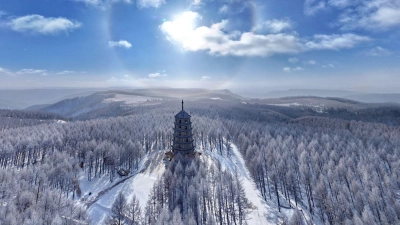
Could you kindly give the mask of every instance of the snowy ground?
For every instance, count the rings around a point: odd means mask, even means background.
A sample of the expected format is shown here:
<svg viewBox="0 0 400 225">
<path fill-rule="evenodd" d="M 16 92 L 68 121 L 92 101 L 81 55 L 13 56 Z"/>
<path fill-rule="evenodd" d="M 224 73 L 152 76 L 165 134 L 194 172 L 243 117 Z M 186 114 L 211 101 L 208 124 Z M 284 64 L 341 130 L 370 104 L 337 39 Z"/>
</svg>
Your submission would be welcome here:
<svg viewBox="0 0 400 225">
<path fill-rule="evenodd" d="M 207 154 L 213 158 L 221 163 L 222 167 L 230 171 L 234 174 L 235 170 L 241 176 L 243 180 L 243 184 L 246 191 L 246 196 L 249 200 L 255 207 L 251 214 L 249 219 L 247 222 L 252 225 L 260 225 L 277 224 L 278 218 L 279 212 L 278 214 L 277 204 L 274 202 L 268 202 L 264 201 L 260 193 L 257 189 L 253 180 L 252 179 L 241 154 L 235 145 L 231 144 L 232 150 L 230 154 L 222 156 L 215 149 L 213 152 L 207 151 L 206 155 Z"/>
<path fill-rule="evenodd" d="M 149 155 L 142 160 L 138 171 L 133 172 L 130 176 L 121 178 L 117 177 L 110 183 L 108 175 L 93 179 L 89 182 L 82 171 L 80 181 L 80 186 L 82 191 L 81 204 L 88 206 L 88 212 L 93 224 L 104 224 L 110 211 L 110 209 L 119 192 L 123 192 L 129 203 L 132 196 L 136 195 L 143 209 L 147 202 L 151 189 L 158 178 L 161 177 L 165 170 L 165 166 L 162 160 L 164 156 L 163 152 L 158 152 Z M 240 175 L 246 192 L 247 197 L 255 207 L 249 217 L 248 224 L 255 225 L 259 225 L 278 224 L 281 220 L 281 216 L 284 215 L 290 219 L 294 209 L 281 208 L 281 213 L 278 212 L 277 202 L 275 198 L 264 200 L 257 188 L 246 166 L 243 158 L 237 147 L 231 143 L 231 152 L 228 154 L 225 147 L 222 155 L 215 149 L 212 151 L 206 150 L 201 157 L 208 163 L 215 163 L 215 161 L 219 161 L 224 169 Z M 309 215 L 305 214 L 306 218 Z"/>
<path fill-rule="evenodd" d="M 278 211 L 278 206 L 276 198 L 275 198 L 264 200 L 256 186 L 256 185 L 252 178 L 250 173 L 247 168 L 242 155 L 235 144 L 230 143 L 231 147 L 231 152 L 228 154 L 225 146 L 222 155 L 215 149 L 212 152 L 207 150 L 205 155 L 209 155 L 213 158 L 219 161 L 224 168 L 231 171 L 233 175 L 236 171 L 242 178 L 247 198 L 251 201 L 255 208 L 252 212 L 247 224 L 254 225 L 281 224 L 282 220 L 283 215 L 290 220 L 295 209 L 289 207 L 288 206 L 283 199 L 284 198 L 282 194 L 280 194 L 281 204 L 282 205 L 287 207 L 281 207 L 281 212 Z M 301 205 L 299 204 L 297 208 L 302 212 L 304 224 L 313 224 L 322 225 L 323 223 L 316 218 L 311 219 L 311 216 L 307 210 L 303 210 Z M 291 205 L 293 206 L 296 204 L 292 198 Z"/>
<path fill-rule="evenodd" d="M 89 204 L 88 213 L 91 219 L 92 224 L 100 225 L 104 223 L 110 211 L 110 209 L 119 192 L 123 192 L 129 203 L 132 196 L 136 195 L 142 207 L 144 208 L 151 190 L 156 180 L 163 174 L 165 167 L 162 162 L 163 152 L 161 158 L 159 154 L 154 154 L 149 157 L 144 159 L 141 164 L 138 171 L 135 172 L 127 178 L 117 178 L 111 183 L 108 176 L 103 176 L 99 178 L 92 179 L 92 181 L 87 181 L 87 177 L 82 173 L 80 180 L 80 186 L 82 190 L 82 195 L 85 200 L 80 202 L 85 205 Z M 116 185 L 120 180 L 120 184 Z M 89 192 L 93 193 L 89 196 Z M 127 179 L 123 182 L 121 181 Z"/>
</svg>

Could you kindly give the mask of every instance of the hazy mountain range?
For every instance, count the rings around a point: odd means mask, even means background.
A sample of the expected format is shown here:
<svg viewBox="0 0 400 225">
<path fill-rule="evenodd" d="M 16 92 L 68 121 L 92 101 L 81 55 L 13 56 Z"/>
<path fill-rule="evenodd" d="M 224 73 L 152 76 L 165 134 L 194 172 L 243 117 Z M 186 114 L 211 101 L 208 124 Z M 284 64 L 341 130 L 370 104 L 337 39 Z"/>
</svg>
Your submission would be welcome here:
<svg viewBox="0 0 400 225">
<path fill-rule="evenodd" d="M 77 101 L 79 97 L 84 99 L 78 100 L 87 104 L 92 104 L 101 107 L 98 103 L 103 102 L 109 103 L 116 102 L 124 102 L 128 104 L 134 104 L 157 100 L 176 99 L 185 99 L 196 100 L 203 99 L 241 101 L 247 101 L 251 99 L 244 97 L 227 90 L 187 89 L 165 88 L 141 89 L 128 90 L 130 89 L 107 90 L 103 89 L 36 89 L 14 90 L 0 90 L 0 108 L 5 109 L 23 109 L 27 108 L 31 110 L 42 109 L 48 107 L 52 104 L 73 104 L 72 102 Z M 400 93 L 383 94 L 377 93 L 362 93 L 349 91 L 335 90 L 303 89 L 292 89 L 283 91 L 273 91 L 257 99 L 263 99 L 272 104 L 275 104 L 276 100 L 271 100 L 277 98 L 299 96 L 305 97 L 306 96 L 342 98 L 367 103 L 400 103 Z M 68 105 L 70 111 L 75 111 L 78 109 Z M 68 101 L 62 101 L 69 99 Z"/>
</svg>

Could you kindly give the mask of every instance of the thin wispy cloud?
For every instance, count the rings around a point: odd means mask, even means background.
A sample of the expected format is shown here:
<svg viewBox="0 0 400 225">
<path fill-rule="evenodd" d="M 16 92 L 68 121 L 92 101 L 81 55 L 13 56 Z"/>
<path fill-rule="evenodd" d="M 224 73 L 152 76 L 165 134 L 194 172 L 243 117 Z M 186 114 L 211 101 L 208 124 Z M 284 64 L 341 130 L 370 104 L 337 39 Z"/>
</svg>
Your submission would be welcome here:
<svg viewBox="0 0 400 225">
<path fill-rule="evenodd" d="M 319 11 L 324 9 L 326 8 L 326 4 L 325 1 L 313 0 L 305 0 L 304 7 L 304 13 L 307 15 L 313 15 Z"/>
<path fill-rule="evenodd" d="M 295 68 L 288 67 L 284 67 L 283 70 L 284 72 L 288 73 L 300 71 L 306 70 L 304 68 L 300 67 L 293 67 Z"/>
<path fill-rule="evenodd" d="M 4 74 L 12 76 L 34 75 L 39 75 L 43 76 L 52 75 L 65 75 L 81 73 L 86 73 L 84 72 L 78 72 L 69 70 L 59 71 L 51 71 L 44 69 L 39 69 L 27 68 L 21 69 L 14 71 L 4 68 L 0 67 L 0 75 L 3 74 Z"/>
<path fill-rule="evenodd" d="M 346 30 L 361 29 L 377 31 L 382 30 L 387 30 L 391 28 L 400 26 L 400 2 L 398 1 L 369 0 L 365 1 L 362 1 L 357 5 L 350 10 L 346 10 L 339 16 L 337 24 L 343 29 Z"/>
<path fill-rule="evenodd" d="M 314 65 L 318 63 L 314 60 L 310 60 L 302 62 L 307 65 Z"/>
<path fill-rule="evenodd" d="M 150 78 L 165 77 L 167 76 L 167 74 L 163 74 L 158 72 L 154 73 L 152 73 L 147 76 Z"/>
<path fill-rule="evenodd" d="M 0 18 L 3 16 L 7 15 L 7 12 L 0 10 Z"/>
<path fill-rule="evenodd" d="M 107 7 L 111 6 L 112 4 L 121 3 L 125 3 L 129 4 L 133 3 L 133 0 L 73 0 L 71 1 L 82 2 L 86 4 L 86 5 L 98 7 L 104 9 Z"/>
<path fill-rule="evenodd" d="M 63 70 L 65 71 L 58 72 L 55 74 L 61 75 L 72 74 L 77 73 L 75 71 Z"/>
<path fill-rule="evenodd" d="M 17 70 L 16 74 L 39 74 L 44 76 L 49 74 L 48 73 L 47 70 L 39 69 L 22 69 L 18 71 Z"/>
<path fill-rule="evenodd" d="M 82 23 L 75 21 L 62 17 L 45 17 L 40 15 L 34 14 L 32 15 L 28 15 L 14 18 L 10 20 L 7 24 L 11 29 L 17 32 L 26 33 L 40 34 L 47 35 L 52 35 L 62 33 L 67 33 L 76 29 L 82 26 Z"/>
<path fill-rule="evenodd" d="M 355 30 L 359 29 L 375 31 L 387 30 L 391 28 L 400 26 L 400 1 L 394 0 L 362 0 L 364 1 L 356 0 L 352 1 L 348 0 L 331 0 L 327 1 L 323 0 L 306 0 L 304 4 L 304 11 L 306 15 L 313 15 L 323 10 L 323 9 L 332 8 L 339 11 L 336 21 L 333 21 L 335 25 L 339 27 L 343 30 Z"/>
<path fill-rule="evenodd" d="M 220 7 L 218 12 L 221 14 L 224 14 L 230 11 L 229 10 L 228 4 L 227 6 L 226 4 Z"/>
<path fill-rule="evenodd" d="M 12 75 L 12 73 L 8 70 L 4 68 L 0 67 L 0 75 L 3 74 L 8 75 Z"/>
<path fill-rule="evenodd" d="M 392 54 L 392 52 L 387 49 L 384 48 L 379 46 L 376 46 L 376 47 L 369 49 L 363 52 L 364 55 L 371 56 L 388 56 Z"/>
<path fill-rule="evenodd" d="M 322 68 L 335 68 L 335 66 L 333 64 L 330 63 L 322 65 Z"/>
<path fill-rule="evenodd" d="M 202 5 L 202 0 L 193 0 L 191 4 L 195 6 L 199 6 Z"/>
<path fill-rule="evenodd" d="M 305 47 L 310 50 L 335 50 L 352 48 L 359 44 L 364 42 L 371 41 L 372 39 L 366 36 L 362 36 L 350 33 L 345 33 L 347 34 L 342 34 L 324 35 L 320 34 L 314 35 L 312 40 L 305 43 Z"/>
<path fill-rule="evenodd" d="M 132 44 L 129 42 L 125 40 L 121 40 L 117 41 L 109 41 L 109 46 L 112 47 L 120 47 L 128 49 L 132 47 Z"/>
<path fill-rule="evenodd" d="M 137 0 L 138 7 L 141 8 L 148 8 L 150 7 L 157 8 L 166 3 L 166 0 Z"/>
</svg>

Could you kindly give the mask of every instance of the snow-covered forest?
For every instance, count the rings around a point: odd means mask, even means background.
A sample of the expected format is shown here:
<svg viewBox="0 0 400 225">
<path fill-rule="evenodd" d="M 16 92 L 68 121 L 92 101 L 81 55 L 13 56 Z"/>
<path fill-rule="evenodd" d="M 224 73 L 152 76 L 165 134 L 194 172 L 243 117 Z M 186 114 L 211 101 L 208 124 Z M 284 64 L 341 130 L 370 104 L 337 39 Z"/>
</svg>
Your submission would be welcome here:
<svg viewBox="0 0 400 225">
<path fill-rule="evenodd" d="M 382 109 L 364 110 L 358 115 L 345 110 L 331 109 L 323 114 L 306 109 L 217 101 L 200 101 L 188 101 L 184 108 L 191 114 L 196 148 L 203 155 L 192 160 L 177 159 L 168 163 L 156 161 L 166 169 L 156 180 L 144 205 L 139 203 L 140 196 L 117 193 L 114 202 L 108 206 L 108 218 L 102 221 L 106 224 L 250 224 L 257 211 L 263 210 L 250 201 L 240 170 L 228 168 L 233 161 L 226 160 L 233 155 L 243 159 L 257 193 L 265 206 L 275 216 L 261 215 L 269 224 L 400 224 L 400 128 L 398 124 L 398 109 L 391 109 L 390 117 L 378 118 Z M 153 160 L 171 148 L 173 117 L 180 109 L 179 102 L 166 101 L 156 105 L 134 107 L 122 116 L 78 121 L 47 113 L 27 113 L 23 111 L 4 111 L 0 115 L 0 224 L 93 224 L 95 220 L 87 210 L 96 200 L 82 189 L 100 179 L 106 180 L 110 187 L 123 179 L 117 172 L 122 168 L 133 178 L 147 166 L 146 161 Z M 232 150 L 237 146 L 239 156 Z"/>
</svg>

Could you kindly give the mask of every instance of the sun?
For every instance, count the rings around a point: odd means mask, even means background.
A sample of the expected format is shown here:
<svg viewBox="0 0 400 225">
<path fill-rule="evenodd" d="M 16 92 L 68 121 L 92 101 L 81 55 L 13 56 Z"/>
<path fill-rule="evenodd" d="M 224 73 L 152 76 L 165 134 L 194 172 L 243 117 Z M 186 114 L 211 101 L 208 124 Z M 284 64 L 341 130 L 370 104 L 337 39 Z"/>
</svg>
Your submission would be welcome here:
<svg viewBox="0 0 400 225">
<path fill-rule="evenodd" d="M 161 26 L 161 30 L 162 30 L 168 34 L 171 38 L 177 41 L 181 41 L 186 39 L 192 35 L 195 29 L 196 23 L 197 20 L 201 18 L 199 14 L 195 12 L 189 11 L 187 11 L 175 17 L 173 21 L 165 21 Z"/>
</svg>

